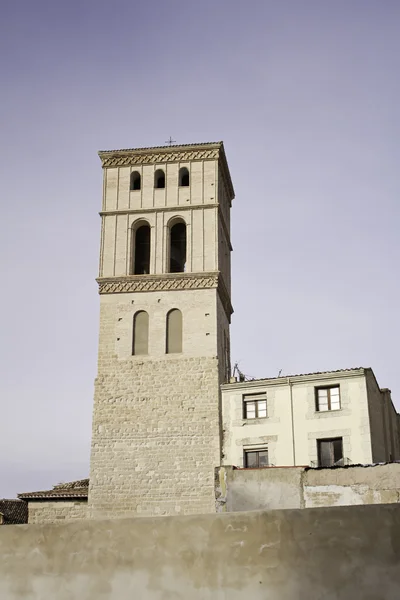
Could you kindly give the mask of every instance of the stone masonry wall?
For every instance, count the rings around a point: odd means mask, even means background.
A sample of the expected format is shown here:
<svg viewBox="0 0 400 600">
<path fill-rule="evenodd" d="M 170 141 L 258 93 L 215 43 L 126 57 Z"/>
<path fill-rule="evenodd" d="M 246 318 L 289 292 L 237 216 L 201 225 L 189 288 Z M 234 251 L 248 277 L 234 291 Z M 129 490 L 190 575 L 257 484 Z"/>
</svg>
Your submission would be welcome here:
<svg viewBox="0 0 400 600">
<path fill-rule="evenodd" d="M 145 357 L 141 360 L 120 361 L 115 357 L 108 360 L 107 365 L 103 364 L 96 385 L 94 412 L 89 500 L 89 513 L 90 517 L 103 516 L 186 514 L 214 512 L 214 497 L 213 470 L 219 463 L 218 374 L 218 358 L 187 357 L 171 355 L 166 359 L 157 360 Z"/>
<path fill-rule="evenodd" d="M 28 523 L 31 524 L 55 523 L 61 521 L 66 521 L 78 519 L 87 519 L 87 500 L 75 500 L 39 501 L 28 501 Z"/>
</svg>

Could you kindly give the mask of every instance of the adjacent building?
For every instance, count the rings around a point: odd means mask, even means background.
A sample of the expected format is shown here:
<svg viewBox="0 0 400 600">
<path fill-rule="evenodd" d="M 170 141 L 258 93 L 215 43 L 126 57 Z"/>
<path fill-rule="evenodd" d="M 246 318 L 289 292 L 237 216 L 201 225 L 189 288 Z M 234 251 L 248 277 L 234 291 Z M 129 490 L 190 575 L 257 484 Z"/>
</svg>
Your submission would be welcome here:
<svg viewBox="0 0 400 600">
<path fill-rule="evenodd" d="M 373 372 L 369 367 L 336 371 L 222 384 L 223 464 L 247 468 L 270 466 L 326 466 L 388 462 L 400 459 L 400 440 L 399 417 L 392 403 L 389 389 L 380 389 Z"/>
</svg>

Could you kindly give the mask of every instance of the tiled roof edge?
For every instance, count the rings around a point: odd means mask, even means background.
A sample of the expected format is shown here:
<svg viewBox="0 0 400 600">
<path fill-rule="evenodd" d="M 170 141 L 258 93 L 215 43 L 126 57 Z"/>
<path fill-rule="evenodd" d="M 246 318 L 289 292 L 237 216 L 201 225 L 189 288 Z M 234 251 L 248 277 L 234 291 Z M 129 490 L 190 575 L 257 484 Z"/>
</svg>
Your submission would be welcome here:
<svg viewBox="0 0 400 600">
<path fill-rule="evenodd" d="M 184 148 L 210 146 L 220 146 L 224 143 L 221 140 L 216 142 L 201 142 L 186 144 L 165 145 L 159 146 L 145 147 L 129 148 L 106 150 L 101 150 L 97 153 L 100 155 L 109 153 L 122 152 L 139 152 L 143 151 L 160 150 L 176 150 L 180 148 Z"/>
<path fill-rule="evenodd" d="M 279 382 L 286 383 L 288 379 L 292 379 L 304 377 L 312 377 L 320 375 L 333 375 L 341 373 L 359 372 L 364 373 L 364 372 L 372 370 L 368 367 L 355 367 L 353 368 L 341 369 L 318 372 L 305 373 L 292 375 L 287 375 L 276 377 L 263 378 L 255 379 L 251 379 L 240 382 L 226 383 L 220 387 L 229 389 L 228 388 L 232 386 L 237 386 L 246 387 L 244 386 L 263 382 Z"/>
</svg>

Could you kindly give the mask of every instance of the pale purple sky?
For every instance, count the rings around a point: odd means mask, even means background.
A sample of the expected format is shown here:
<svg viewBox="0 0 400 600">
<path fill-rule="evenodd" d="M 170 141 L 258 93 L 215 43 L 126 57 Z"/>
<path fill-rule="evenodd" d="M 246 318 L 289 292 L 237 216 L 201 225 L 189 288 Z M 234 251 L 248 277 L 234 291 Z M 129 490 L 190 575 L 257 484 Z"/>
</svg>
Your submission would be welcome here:
<svg viewBox="0 0 400 600">
<path fill-rule="evenodd" d="M 98 262 L 102 170 L 96 151 L 103 149 L 160 145 L 171 136 L 180 143 L 224 140 L 236 196 L 232 213 L 233 283 L 232 357 L 247 375 L 259 377 L 352 367 L 372 366 L 381 387 L 391 387 L 395 403 L 400 409 L 399 340 L 400 54 L 400 3 L 396 0 L 246 0 L 207 0 L 87 1 L 17 0 L 3 4 L 0 25 L 1 89 L 0 93 L 2 210 L 1 229 L 1 342 L 0 497 L 12 497 L 18 492 L 45 489 L 61 481 L 88 475 L 93 387 L 96 370 L 99 302 L 95 280 Z"/>
</svg>

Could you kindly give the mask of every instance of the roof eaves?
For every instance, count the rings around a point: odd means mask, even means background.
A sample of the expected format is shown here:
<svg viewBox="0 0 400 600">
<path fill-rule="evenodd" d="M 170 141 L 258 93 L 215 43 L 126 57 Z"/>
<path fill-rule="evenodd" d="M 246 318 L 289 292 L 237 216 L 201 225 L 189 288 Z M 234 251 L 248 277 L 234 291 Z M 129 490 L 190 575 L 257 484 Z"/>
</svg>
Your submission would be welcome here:
<svg viewBox="0 0 400 600">
<path fill-rule="evenodd" d="M 293 384 L 293 380 L 301 381 L 305 381 L 309 379 L 315 380 L 321 378 L 325 379 L 336 378 L 341 375 L 345 377 L 363 374 L 369 369 L 362 367 L 354 367 L 356 368 L 341 369 L 337 370 L 291 375 L 269 378 L 264 378 L 248 380 L 241 382 L 226 383 L 221 385 L 221 388 L 226 390 L 234 388 L 255 387 L 263 384 L 280 385 L 287 384 L 290 380 Z"/>
<path fill-rule="evenodd" d="M 128 153 L 135 152 L 139 153 L 144 152 L 148 153 L 150 151 L 160 151 L 160 150 L 168 152 L 169 151 L 173 152 L 181 148 L 187 149 L 190 148 L 198 148 L 212 146 L 221 147 L 223 144 L 222 140 L 217 142 L 207 142 L 199 143 L 183 144 L 167 145 L 147 147 L 127 148 L 122 149 L 104 150 L 100 150 L 98 153 L 100 156 L 104 154 L 123 153 Z"/>
</svg>

